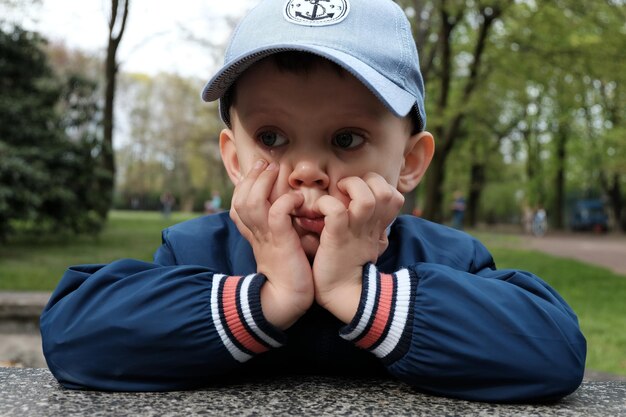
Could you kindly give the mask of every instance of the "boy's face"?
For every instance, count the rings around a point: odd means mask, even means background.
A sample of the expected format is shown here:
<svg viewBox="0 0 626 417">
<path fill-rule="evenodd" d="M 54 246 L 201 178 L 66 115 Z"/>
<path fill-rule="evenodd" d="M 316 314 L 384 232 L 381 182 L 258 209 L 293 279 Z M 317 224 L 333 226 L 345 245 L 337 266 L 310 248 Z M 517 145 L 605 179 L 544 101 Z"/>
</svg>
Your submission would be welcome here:
<svg viewBox="0 0 626 417">
<path fill-rule="evenodd" d="M 304 197 L 304 204 L 292 214 L 294 227 L 300 237 L 305 253 L 312 259 L 316 253 L 324 219 L 314 208 L 316 200 L 327 194 L 340 200 L 347 207 L 350 201 L 349 197 L 337 189 L 337 181 L 350 176 L 362 177 L 371 172 L 378 174 L 401 192 L 408 192 L 418 184 L 432 156 L 432 136 L 426 132 L 411 136 L 409 120 L 396 117 L 360 82 L 348 72 L 339 73 L 335 67 L 324 63 L 305 73 L 281 72 L 271 60 L 264 60 L 254 65 L 238 79 L 234 103 L 231 109 L 232 130 L 225 128 L 220 137 L 220 146 L 224 163 L 235 186 L 260 158 L 279 165 L 279 174 L 269 198 L 270 204 L 285 193 L 300 192 Z"/>
</svg>

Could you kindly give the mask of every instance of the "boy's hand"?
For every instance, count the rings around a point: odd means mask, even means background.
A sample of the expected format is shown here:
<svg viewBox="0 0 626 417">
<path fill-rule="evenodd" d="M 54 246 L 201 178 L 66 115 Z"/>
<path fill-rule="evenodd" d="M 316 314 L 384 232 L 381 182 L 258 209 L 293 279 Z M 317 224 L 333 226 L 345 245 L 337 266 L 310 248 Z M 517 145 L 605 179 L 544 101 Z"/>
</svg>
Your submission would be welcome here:
<svg viewBox="0 0 626 417">
<path fill-rule="evenodd" d="M 349 203 L 347 208 L 340 200 L 328 195 L 320 198 L 317 203 L 317 208 L 325 217 L 325 225 L 320 238 L 320 244 L 313 263 L 313 276 L 315 287 L 315 298 L 318 303 L 345 323 L 349 323 L 356 313 L 361 295 L 363 266 L 369 262 L 375 263 L 378 257 L 389 246 L 386 229 L 398 213 L 404 202 L 403 195 L 378 174 L 369 173 L 362 178 L 348 177 L 340 180 L 337 185 L 338 189 L 349 197 Z"/>
<path fill-rule="evenodd" d="M 293 193 L 284 194 L 272 204 L 268 201 L 270 194 L 278 175 L 278 166 L 260 160 L 236 186 L 233 195 L 230 216 L 239 230 L 252 246 L 257 265 L 257 271 L 264 274 L 268 280 L 261 289 L 261 298 L 262 308 L 265 318 L 276 327 L 283 329 L 290 327 L 296 320 L 306 312 L 313 302 L 314 294 L 311 268 L 300 242 L 299 237 L 293 227 L 290 213 L 303 204 L 304 198 L 301 194 Z"/>
</svg>

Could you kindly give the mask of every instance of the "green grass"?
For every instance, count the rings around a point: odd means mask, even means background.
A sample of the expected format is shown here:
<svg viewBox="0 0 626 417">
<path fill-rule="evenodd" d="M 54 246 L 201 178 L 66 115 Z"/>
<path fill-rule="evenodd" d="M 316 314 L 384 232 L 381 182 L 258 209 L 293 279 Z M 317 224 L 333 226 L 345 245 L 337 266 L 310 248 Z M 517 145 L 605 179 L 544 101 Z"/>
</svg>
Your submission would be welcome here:
<svg viewBox="0 0 626 417">
<path fill-rule="evenodd" d="M 596 370 L 626 375 L 626 281 L 626 276 L 617 275 L 605 269 L 574 261 L 523 249 L 522 239 L 514 235 L 483 233 L 476 234 L 492 252 L 499 268 L 512 268 L 530 271 L 543 278 L 563 296 L 578 315 L 581 326 L 588 342 L 588 367 Z M 160 244 L 160 232 L 164 227 L 195 216 L 176 213 L 167 221 L 157 212 L 125 212 L 115 211 L 110 214 L 109 224 L 99 238 L 85 237 L 58 239 L 48 238 L 37 240 L 22 238 L 0 247 L 0 290 L 35 290 L 50 291 L 54 289 L 58 281 L 68 266 L 86 263 L 106 263 L 119 258 L 133 258 L 149 261 Z"/>
<path fill-rule="evenodd" d="M 90 236 L 66 237 L 58 238 L 48 237 L 36 240 L 24 237 L 17 238 L 5 245 L 0 245 L 0 290 L 52 291 L 69 265 L 96 263 L 108 263 L 116 259 L 129 258 L 151 261 L 154 252 L 160 246 L 161 240 L 160 231 L 168 226 L 195 216 L 190 214 L 174 213 L 166 220 L 159 212 L 112 211 L 109 215 L 109 221 L 104 231 L 96 238 Z"/>
</svg>

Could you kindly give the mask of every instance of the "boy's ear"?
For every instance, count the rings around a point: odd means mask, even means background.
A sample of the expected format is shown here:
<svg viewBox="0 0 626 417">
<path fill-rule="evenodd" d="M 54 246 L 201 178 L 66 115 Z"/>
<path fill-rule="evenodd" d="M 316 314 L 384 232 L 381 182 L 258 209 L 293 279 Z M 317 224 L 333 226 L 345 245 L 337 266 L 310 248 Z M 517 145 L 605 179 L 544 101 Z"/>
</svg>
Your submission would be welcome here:
<svg viewBox="0 0 626 417">
<path fill-rule="evenodd" d="M 235 144 L 234 134 L 231 129 L 224 129 L 220 132 L 219 139 L 219 145 L 221 157 L 225 168 L 233 184 L 236 186 L 242 177 Z"/>
<path fill-rule="evenodd" d="M 405 150 L 404 159 L 398 182 L 397 189 L 402 193 L 406 193 L 412 190 L 419 184 L 425 173 L 433 157 L 435 148 L 433 135 L 428 132 L 424 131 L 410 137 Z"/>
</svg>

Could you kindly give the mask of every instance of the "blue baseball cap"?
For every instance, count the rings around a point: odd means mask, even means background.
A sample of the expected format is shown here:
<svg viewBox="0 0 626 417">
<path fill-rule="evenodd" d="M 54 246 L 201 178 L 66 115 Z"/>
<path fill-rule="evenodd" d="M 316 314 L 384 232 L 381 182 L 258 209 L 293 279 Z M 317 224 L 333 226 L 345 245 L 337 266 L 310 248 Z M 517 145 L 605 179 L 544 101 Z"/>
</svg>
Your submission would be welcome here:
<svg viewBox="0 0 626 417">
<path fill-rule="evenodd" d="M 424 84 L 420 69 L 417 49 L 413 39 L 409 21 L 401 8 L 391 0 L 263 0 L 242 19 L 233 33 L 226 51 L 223 65 L 203 89 L 202 99 L 208 102 L 220 99 L 220 114 L 223 121 L 230 127 L 228 105 L 225 94 L 238 77 L 254 63 L 272 54 L 288 51 L 299 51 L 315 54 L 334 62 L 356 77 L 396 116 L 405 117 L 413 110 L 419 132 L 425 128 L 426 120 L 424 105 Z"/>
</svg>

